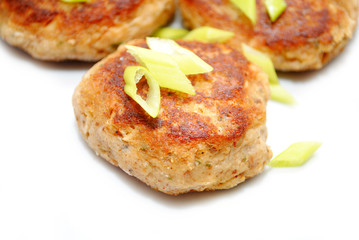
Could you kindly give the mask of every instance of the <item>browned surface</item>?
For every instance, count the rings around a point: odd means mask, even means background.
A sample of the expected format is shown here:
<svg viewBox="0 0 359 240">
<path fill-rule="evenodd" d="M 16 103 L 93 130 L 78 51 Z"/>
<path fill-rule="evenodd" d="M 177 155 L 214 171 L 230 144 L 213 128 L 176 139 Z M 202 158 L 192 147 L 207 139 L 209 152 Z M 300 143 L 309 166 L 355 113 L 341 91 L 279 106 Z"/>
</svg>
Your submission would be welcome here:
<svg viewBox="0 0 359 240">
<path fill-rule="evenodd" d="M 319 68 L 328 61 L 326 58 L 335 56 L 343 47 L 354 30 L 356 18 L 351 17 L 356 15 L 358 4 L 358 0 L 348 0 L 343 4 L 344 1 L 332 0 L 286 0 L 288 6 L 282 15 L 273 24 L 266 11 L 264 4 L 264 0 L 257 0 L 257 22 L 254 26 L 247 17 L 233 4 L 228 0 L 180 0 L 180 4 L 186 25 L 192 28 L 207 25 L 236 32 L 236 37 L 229 43 L 233 46 L 240 46 L 239 42 L 245 42 L 258 49 L 271 55 L 277 68 L 283 70 L 297 70 L 315 68 Z M 347 10 L 351 6 L 352 11 Z"/>
<path fill-rule="evenodd" d="M 93 24 L 99 24 L 109 26 L 115 25 L 115 20 L 125 20 L 137 9 L 144 0 L 93 0 L 86 3 L 65 3 L 58 0 L 1 0 L 0 5 L 1 11 L 7 11 L 10 15 L 10 20 L 15 22 L 20 25 L 27 26 L 34 24 L 46 25 L 51 22 L 57 17 L 59 21 L 59 27 L 68 30 L 70 34 L 71 32 L 84 30 L 89 26 Z"/>
<path fill-rule="evenodd" d="M 235 141 L 240 138 L 249 125 L 253 124 L 253 114 L 259 111 L 246 102 L 246 92 L 243 86 L 245 79 L 249 79 L 254 77 L 248 68 L 248 63 L 239 52 L 231 52 L 227 54 L 221 53 L 223 47 L 212 44 L 206 45 L 194 42 L 190 43 L 179 42 L 184 46 L 194 50 L 202 59 L 215 68 L 212 73 L 189 77 L 196 89 L 196 95 L 192 96 L 175 93 L 162 88 L 161 101 L 161 112 L 158 118 L 154 119 L 149 116 L 130 98 L 123 91 L 124 85 L 123 74 L 125 67 L 138 64 L 130 54 L 124 52 L 99 68 L 93 77 L 97 82 L 102 84 L 103 93 L 102 94 L 119 103 L 116 107 L 108 110 L 114 114 L 113 122 L 117 128 L 127 127 L 132 124 L 142 128 L 144 132 L 149 133 L 144 136 L 150 145 L 161 145 L 165 142 L 171 144 L 176 143 L 209 142 L 213 144 L 222 141 Z M 201 104 L 208 108 L 214 108 L 222 119 L 212 119 L 208 116 L 204 116 L 200 113 L 184 110 L 194 104 Z M 216 55 L 212 58 L 207 55 L 206 51 Z M 261 110 L 262 117 L 263 119 L 265 113 Z M 221 134 L 219 129 L 221 125 Z"/>
<path fill-rule="evenodd" d="M 125 94 L 123 74 L 126 66 L 139 65 L 131 55 L 127 53 L 125 47 L 121 46 L 116 52 L 94 66 L 85 76 L 76 89 L 73 98 L 75 114 L 81 134 L 93 150 L 108 161 L 156 189 L 163 192 L 176 195 L 184 192 L 223 189 L 230 188 L 263 171 L 265 164 L 273 156 L 265 142 L 267 136 L 266 123 L 266 103 L 270 96 L 267 75 L 244 58 L 241 53 L 223 44 L 213 44 L 179 41 L 180 45 L 191 50 L 215 68 L 211 73 L 189 76 L 197 94 L 193 96 L 161 88 L 161 108 L 157 118 L 151 118 L 138 104 Z M 145 98 L 148 89 L 145 82 L 137 84 L 139 94 Z M 144 40 L 135 40 L 128 44 L 146 47 Z"/>
<path fill-rule="evenodd" d="M 343 13 L 329 15 L 328 0 L 287 0 L 288 7 L 284 13 L 276 22 L 272 23 L 265 9 L 263 1 L 257 1 L 257 24 L 253 27 L 252 23 L 237 10 L 237 15 L 230 16 L 226 14 L 226 11 L 218 12 L 224 5 L 228 5 L 228 8 L 234 8 L 229 1 L 225 0 L 181 0 L 182 3 L 187 5 L 194 11 L 200 11 L 205 22 L 213 23 L 216 27 L 232 29 L 244 35 L 248 38 L 256 37 L 262 44 L 276 50 L 280 50 L 284 48 L 295 48 L 307 42 L 312 38 L 316 38 L 320 37 L 320 41 L 326 42 L 331 41 L 329 32 L 330 26 L 337 23 Z M 237 18 L 238 14 L 242 18 Z"/>
<path fill-rule="evenodd" d="M 175 0 L 92 0 L 82 3 L 65 3 L 59 0 L 0 0 L 0 36 L 10 44 L 21 48 L 37 59 L 56 61 L 71 60 L 97 61 L 116 50 L 119 44 L 134 39 L 143 38 L 152 34 L 156 29 L 165 24 L 171 19 L 175 10 Z"/>
</svg>

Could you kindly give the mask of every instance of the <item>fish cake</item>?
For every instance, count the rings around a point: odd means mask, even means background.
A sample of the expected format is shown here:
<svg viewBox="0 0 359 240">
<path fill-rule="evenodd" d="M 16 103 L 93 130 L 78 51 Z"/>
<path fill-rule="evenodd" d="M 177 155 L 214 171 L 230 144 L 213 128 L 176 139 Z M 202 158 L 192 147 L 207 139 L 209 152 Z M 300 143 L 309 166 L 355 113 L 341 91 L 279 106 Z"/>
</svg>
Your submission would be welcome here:
<svg viewBox="0 0 359 240">
<path fill-rule="evenodd" d="M 0 34 L 5 41 L 14 46 L 21 48 L 37 59 L 53 61 L 72 60 L 96 61 L 115 51 L 119 44 L 137 38 L 142 38 L 149 35 L 159 27 L 165 24 L 172 18 L 175 8 L 174 0 L 90 0 L 84 3 L 66 3 L 59 0 L 0 0 Z"/>
<path fill-rule="evenodd" d="M 358 16 L 358 0 L 286 0 L 287 4 L 287 8 L 283 13 L 276 21 L 272 23 L 268 15 L 264 4 L 265 0 L 257 0 L 257 22 L 254 26 L 249 19 L 229 0 L 179 0 L 181 10 L 184 20 L 185 25 L 190 28 L 196 28 L 202 26 L 210 26 L 223 29 L 234 32 L 236 35 L 228 44 L 240 50 L 242 41 L 243 42 L 267 54 L 273 60 L 276 70 L 287 71 L 300 71 L 320 69 L 341 52 L 352 36 L 355 30 Z"/>
<path fill-rule="evenodd" d="M 262 172 L 266 163 L 271 159 L 272 153 L 266 142 L 267 135 L 266 120 L 266 105 L 270 95 L 267 75 L 255 65 L 248 62 L 239 51 L 222 44 L 210 44 L 178 40 L 178 44 L 192 51 L 215 69 L 209 73 L 188 76 L 196 92 L 194 96 L 161 88 L 161 106 L 158 118 L 152 118 L 134 101 L 124 91 L 124 71 L 127 66 L 139 65 L 123 45 L 114 53 L 95 65 L 84 77 L 73 94 L 73 106 L 79 129 L 84 139 L 95 152 L 109 162 L 157 190 L 172 195 L 176 195 L 187 192 L 223 189 L 228 189 Z M 135 40 L 128 44 L 147 48 L 146 40 Z M 146 93 L 146 84 L 139 82 L 137 86 L 139 94 Z"/>
</svg>

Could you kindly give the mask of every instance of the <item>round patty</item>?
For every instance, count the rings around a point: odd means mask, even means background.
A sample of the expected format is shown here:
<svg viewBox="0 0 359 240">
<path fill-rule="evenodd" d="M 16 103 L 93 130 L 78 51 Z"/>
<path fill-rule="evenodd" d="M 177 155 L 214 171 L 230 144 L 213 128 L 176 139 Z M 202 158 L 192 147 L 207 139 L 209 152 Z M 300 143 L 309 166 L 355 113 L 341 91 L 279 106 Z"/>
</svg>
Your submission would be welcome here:
<svg viewBox="0 0 359 240">
<path fill-rule="evenodd" d="M 105 159 L 159 191 L 174 195 L 187 192 L 230 188 L 263 171 L 264 165 L 270 160 L 272 153 L 265 143 L 267 136 L 266 123 L 266 104 L 270 95 L 267 76 L 256 66 L 248 62 L 241 53 L 225 45 L 194 42 L 178 41 L 181 46 L 191 50 L 215 69 L 210 73 L 189 76 L 197 94 L 193 96 L 161 88 L 161 108 L 157 118 L 152 118 L 140 108 L 138 104 L 125 94 L 123 74 L 126 66 L 139 65 L 122 45 L 116 52 L 95 65 L 84 77 L 73 94 L 73 104 L 78 126 L 83 137 L 94 151 Z M 145 40 L 135 40 L 129 44 L 146 47 Z M 146 84 L 139 82 L 138 91 L 142 94 L 146 93 Z"/>
<path fill-rule="evenodd" d="M 227 30 L 234 32 L 237 35 L 228 43 L 233 47 L 240 49 L 243 42 L 269 55 L 274 63 L 276 69 L 284 71 L 299 71 L 320 69 L 333 58 L 342 51 L 344 47 L 352 36 L 355 29 L 358 16 L 358 0 L 286 0 L 287 7 L 283 14 L 273 24 L 266 11 L 264 4 L 265 0 L 257 0 L 257 22 L 254 26 L 247 17 L 229 0 L 179 0 L 182 13 L 185 23 L 190 28 L 194 28 L 202 26 L 210 26 Z"/>
<path fill-rule="evenodd" d="M 86 3 L 65 3 L 58 0 L 0 0 L 0 33 L 3 39 L 12 45 L 22 48 L 35 58 L 54 61 L 69 60 L 95 61 L 101 59 L 117 49 L 119 44 L 135 38 L 142 38 L 149 35 L 160 26 L 165 24 L 173 15 L 175 7 L 174 0 L 90 0 Z"/>
</svg>

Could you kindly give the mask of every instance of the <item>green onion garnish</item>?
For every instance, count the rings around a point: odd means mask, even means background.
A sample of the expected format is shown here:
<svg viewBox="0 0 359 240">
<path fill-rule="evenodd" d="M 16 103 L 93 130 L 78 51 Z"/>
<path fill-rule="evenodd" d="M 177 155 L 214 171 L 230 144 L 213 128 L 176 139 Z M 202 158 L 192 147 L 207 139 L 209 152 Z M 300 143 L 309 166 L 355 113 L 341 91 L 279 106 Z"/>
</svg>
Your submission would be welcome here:
<svg viewBox="0 0 359 240">
<path fill-rule="evenodd" d="M 268 13 L 272 22 L 276 21 L 279 16 L 283 13 L 287 6 L 285 0 L 265 0 L 265 5 Z"/>
<path fill-rule="evenodd" d="M 250 19 L 253 25 L 255 25 L 257 20 L 256 11 L 256 0 L 229 0 L 237 7 Z M 279 16 L 283 13 L 287 6 L 285 0 L 265 0 L 265 4 L 267 11 L 268 14 L 272 22 L 276 21 Z"/>
<path fill-rule="evenodd" d="M 143 66 L 131 66 L 126 68 L 124 73 L 125 85 L 125 92 L 139 104 L 148 114 L 154 118 L 158 116 L 160 103 L 160 87 L 163 87 L 182 92 L 193 95 L 196 93 L 190 81 L 185 74 L 197 74 L 212 71 L 212 67 L 206 63 L 192 52 L 179 46 L 174 40 L 155 38 L 147 38 L 147 44 L 152 49 L 148 49 L 130 45 L 126 45 L 127 51 Z M 137 89 L 136 85 L 144 75 L 149 86 L 149 90 L 146 101 L 141 98 L 137 93 Z"/>
<path fill-rule="evenodd" d="M 295 104 L 296 102 L 292 95 L 280 85 L 274 66 L 270 58 L 261 52 L 252 48 L 245 44 L 242 44 L 242 48 L 244 56 L 251 62 L 255 64 L 261 68 L 268 75 L 269 79 L 270 86 L 271 92 L 271 99 L 277 101 L 288 104 Z"/>
<path fill-rule="evenodd" d="M 160 105 L 160 88 L 158 83 L 153 77 L 149 71 L 145 68 L 140 66 L 130 66 L 125 69 L 124 75 L 125 85 L 124 90 L 126 94 L 127 94 L 141 106 L 150 116 L 154 118 L 158 116 Z M 137 94 L 137 88 L 136 84 L 141 80 L 144 75 L 146 79 L 149 87 L 146 102 L 142 97 Z"/>
<path fill-rule="evenodd" d="M 245 44 L 242 44 L 242 48 L 244 56 L 251 62 L 257 65 L 267 74 L 269 78 L 269 82 L 273 84 L 279 84 L 278 76 L 277 75 L 273 64 L 270 58 L 261 52 L 252 48 Z"/>
<path fill-rule="evenodd" d="M 314 153 L 322 144 L 323 143 L 315 142 L 300 142 L 292 144 L 288 149 L 287 149 L 269 162 L 268 165 L 272 167 L 294 167 L 299 166 L 305 163 Z"/>
<path fill-rule="evenodd" d="M 293 96 L 285 89 L 279 84 L 270 84 L 271 95 L 271 99 L 276 101 L 291 105 L 295 104 L 296 102 Z"/>
<path fill-rule="evenodd" d="M 210 72 L 214 69 L 191 51 L 184 48 L 180 46 L 175 42 L 171 40 L 166 39 L 152 38 L 147 38 L 147 43 L 150 49 L 158 52 L 170 55 L 175 61 L 178 65 L 180 69 L 183 73 L 187 75 L 205 73 Z"/>
<path fill-rule="evenodd" d="M 157 81 L 161 87 L 167 88 L 178 91 L 193 95 L 196 93 L 190 81 L 180 69 L 179 65 L 176 62 L 170 55 L 152 50 L 134 46 L 126 45 L 129 53 L 134 56 L 139 63 L 148 70 Z"/>
<path fill-rule="evenodd" d="M 253 25 L 255 25 L 257 20 L 256 9 L 256 0 L 229 0 L 241 10 L 251 21 Z"/>
<path fill-rule="evenodd" d="M 205 42 L 216 43 L 216 42 L 223 43 L 227 41 L 233 37 L 234 33 L 232 32 L 219 29 L 210 27 L 199 27 L 189 32 L 183 39 L 186 40 L 193 40 Z"/>
<path fill-rule="evenodd" d="M 187 29 L 177 28 L 168 27 L 164 27 L 157 30 L 152 36 L 155 37 L 167 39 L 174 39 L 172 40 L 180 39 L 186 36 L 189 32 Z"/>
</svg>

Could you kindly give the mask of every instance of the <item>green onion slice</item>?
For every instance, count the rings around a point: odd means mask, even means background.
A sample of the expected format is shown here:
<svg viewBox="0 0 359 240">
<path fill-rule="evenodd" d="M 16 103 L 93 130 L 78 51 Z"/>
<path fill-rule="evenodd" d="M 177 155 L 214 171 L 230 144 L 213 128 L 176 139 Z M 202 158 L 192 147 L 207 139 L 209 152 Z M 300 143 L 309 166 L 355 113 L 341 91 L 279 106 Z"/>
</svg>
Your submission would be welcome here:
<svg viewBox="0 0 359 240">
<path fill-rule="evenodd" d="M 186 36 L 189 32 L 187 29 L 177 28 L 168 27 L 164 27 L 157 30 L 152 36 L 155 37 L 169 39 L 174 39 L 172 40 L 180 39 Z"/>
<path fill-rule="evenodd" d="M 179 68 L 167 67 L 166 66 L 147 64 L 149 65 L 147 65 L 150 71 L 158 82 L 160 86 L 166 88 L 170 89 L 189 94 L 190 95 L 195 95 L 195 91 L 193 86 L 191 82 L 184 74 Z"/>
<path fill-rule="evenodd" d="M 206 73 L 211 71 L 214 69 L 210 65 L 205 62 L 191 51 L 180 46 L 173 40 L 156 38 L 147 38 L 147 43 L 150 48 L 155 51 L 160 53 L 170 55 L 178 65 L 180 69 L 185 75 L 196 74 Z"/>
<path fill-rule="evenodd" d="M 268 75 L 269 79 L 270 86 L 271 92 L 271 99 L 277 101 L 288 104 L 295 104 L 296 102 L 292 95 L 279 84 L 278 76 L 277 75 L 273 64 L 270 58 L 268 57 L 264 54 L 259 51 L 252 48 L 245 44 L 242 44 L 242 48 L 244 56 L 251 62 L 257 65 Z"/>
<path fill-rule="evenodd" d="M 276 21 L 279 16 L 283 13 L 287 6 L 285 0 L 265 0 L 265 5 L 268 13 L 272 22 Z"/>
<path fill-rule="evenodd" d="M 125 69 L 124 76 L 125 83 L 124 92 L 128 95 L 142 107 L 150 116 L 154 118 L 158 116 L 160 105 L 160 88 L 158 83 L 146 68 L 139 66 L 130 66 Z M 142 97 L 137 94 L 137 88 L 136 84 L 141 80 L 144 75 L 146 79 L 149 87 L 146 102 Z"/>
<path fill-rule="evenodd" d="M 172 57 L 166 54 L 148 49 L 140 47 L 130 45 L 126 45 L 125 47 L 130 54 L 135 57 L 136 61 L 140 63 L 142 66 L 147 67 L 149 64 L 166 66 L 168 67 L 179 68 L 178 64 L 174 61 Z"/>
<path fill-rule="evenodd" d="M 269 162 L 268 165 L 272 167 L 294 167 L 299 166 L 305 163 L 322 144 L 323 143 L 315 142 L 299 142 L 293 144 L 287 149 Z"/>
<path fill-rule="evenodd" d="M 195 90 L 190 81 L 181 70 L 179 66 L 176 62 L 170 55 L 152 50 L 134 46 L 126 45 L 128 52 L 135 57 L 135 58 L 143 67 L 147 68 L 152 75 L 158 82 L 161 87 L 167 88 L 178 91 L 193 95 L 195 94 Z"/>
<path fill-rule="evenodd" d="M 271 95 L 271 99 L 280 102 L 285 103 L 291 105 L 296 104 L 296 102 L 293 96 L 285 89 L 280 85 L 278 84 L 270 84 Z"/>
<path fill-rule="evenodd" d="M 251 21 L 253 25 L 255 25 L 257 20 L 256 11 L 256 0 L 229 0 L 241 10 Z"/>
<path fill-rule="evenodd" d="M 279 82 L 274 66 L 270 58 L 261 52 L 252 48 L 245 44 L 242 44 L 242 48 L 244 56 L 251 62 L 259 66 L 264 72 L 268 74 L 269 80 L 270 83 L 274 84 L 278 84 Z"/>
<path fill-rule="evenodd" d="M 234 33 L 232 32 L 219 29 L 210 27 L 200 27 L 193 30 L 186 35 L 183 39 L 186 40 L 193 40 L 205 42 L 216 43 L 216 42 L 223 43 L 227 41 L 233 37 Z"/>
</svg>

